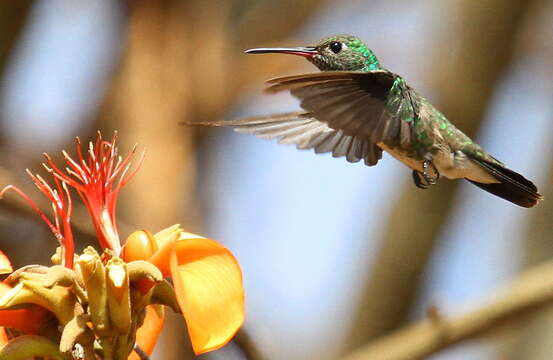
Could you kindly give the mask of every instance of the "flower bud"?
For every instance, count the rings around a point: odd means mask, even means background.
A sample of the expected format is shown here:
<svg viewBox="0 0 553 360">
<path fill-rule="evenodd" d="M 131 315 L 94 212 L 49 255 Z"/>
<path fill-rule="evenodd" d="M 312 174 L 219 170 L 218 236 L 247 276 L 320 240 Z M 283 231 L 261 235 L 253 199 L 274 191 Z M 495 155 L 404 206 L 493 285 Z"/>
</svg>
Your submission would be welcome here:
<svg viewBox="0 0 553 360">
<path fill-rule="evenodd" d="M 106 265 L 106 285 L 108 300 L 109 312 L 113 328 L 118 330 L 122 334 L 126 334 L 129 332 L 131 325 L 131 309 L 129 283 L 129 279 L 126 264 L 119 258 L 111 258 Z"/>
<path fill-rule="evenodd" d="M 97 334 L 102 335 L 109 333 L 110 327 L 109 316 L 107 312 L 107 305 L 106 276 L 105 269 L 97 252 L 91 247 L 87 247 L 79 257 L 77 263 L 88 297 L 88 305 L 92 323 Z"/>
<path fill-rule="evenodd" d="M 154 237 L 149 231 L 145 230 L 140 230 L 134 232 L 130 234 L 123 248 L 121 257 L 128 262 L 138 260 L 147 260 L 158 248 L 157 242 Z"/>
</svg>

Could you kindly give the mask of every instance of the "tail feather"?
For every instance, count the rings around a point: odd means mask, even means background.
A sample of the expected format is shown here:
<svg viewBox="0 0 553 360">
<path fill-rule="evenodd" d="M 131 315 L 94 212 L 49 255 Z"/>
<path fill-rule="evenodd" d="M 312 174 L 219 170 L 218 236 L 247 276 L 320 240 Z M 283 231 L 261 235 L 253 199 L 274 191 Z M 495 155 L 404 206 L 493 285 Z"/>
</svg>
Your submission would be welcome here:
<svg viewBox="0 0 553 360">
<path fill-rule="evenodd" d="M 480 159 L 473 158 L 471 159 L 484 168 L 494 177 L 500 182 L 496 183 L 481 183 L 466 179 L 470 182 L 484 190 L 520 206 L 528 208 L 535 206 L 543 197 L 539 194 L 536 186 L 529 180 L 520 174 L 501 165 L 493 162 Z"/>
</svg>

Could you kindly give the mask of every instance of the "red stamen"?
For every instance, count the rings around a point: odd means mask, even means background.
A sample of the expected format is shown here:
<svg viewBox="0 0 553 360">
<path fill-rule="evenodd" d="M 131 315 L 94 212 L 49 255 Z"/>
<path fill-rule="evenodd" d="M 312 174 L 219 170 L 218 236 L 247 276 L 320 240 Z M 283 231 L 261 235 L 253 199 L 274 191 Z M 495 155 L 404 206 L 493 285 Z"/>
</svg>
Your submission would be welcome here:
<svg viewBox="0 0 553 360">
<path fill-rule="evenodd" d="M 118 252 L 120 248 L 115 215 L 117 199 L 120 190 L 134 175 L 140 166 L 129 175 L 130 163 L 136 148 L 123 160 L 117 155 L 118 151 L 115 145 L 117 140 L 117 132 L 110 141 L 103 140 L 100 133 L 94 142 L 89 142 L 87 152 L 83 153 L 80 139 L 76 137 L 76 160 L 72 159 L 67 153 L 63 153 L 65 161 L 68 167 L 64 173 L 47 157 L 47 163 L 56 178 L 70 186 L 75 188 L 89 212 L 94 224 L 100 244 L 104 248 L 110 248 Z"/>
<path fill-rule="evenodd" d="M 135 175 L 141 166 L 145 154 L 142 154 L 137 167 L 130 172 L 131 160 L 136 151 L 136 145 L 130 154 L 123 159 L 117 155 L 118 151 L 115 145 L 117 138 L 116 132 L 111 141 L 104 141 L 99 132 L 95 142 L 89 142 L 85 157 L 82 148 L 80 139 L 76 137 L 76 160 L 72 159 L 64 150 L 62 153 L 67 167 L 63 170 L 57 166 L 49 155 L 43 154 L 46 162 L 41 165 L 53 176 L 54 182 L 53 188 L 39 175 L 35 175 L 27 171 L 37 188 L 48 198 L 52 205 L 53 222 L 44 214 L 29 197 L 16 187 L 9 186 L 0 191 L 0 198 L 7 190 L 12 189 L 28 202 L 36 213 L 43 219 L 65 250 L 65 264 L 69 267 L 73 267 L 74 246 L 70 223 L 72 210 L 72 202 L 68 187 L 74 188 L 86 207 L 90 215 L 97 234 L 98 240 L 102 248 L 110 248 L 119 254 L 121 247 L 117 230 L 115 213 L 119 192 Z"/>
<path fill-rule="evenodd" d="M 53 210 L 54 224 L 23 191 L 13 185 L 9 185 L 3 188 L 0 192 L 0 200 L 8 190 L 12 190 L 15 192 L 28 203 L 31 207 L 47 225 L 65 251 L 65 266 L 69 268 L 73 268 L 74 243 L 71 229 L 68 218 L 66 219 L 67 214 L 64 207 L 62 207 L 63 201 L 59 200 L 59 196 L 46 184 L 37 176 L 30 174 L 33 181 L 39 190 L 48 197 L 52 204 Z M 63 229 L 60 227 L 59 220 L 60 215 L 63 222 Z"/>
<path fill-rule="evenodd" d="M 14 191 L 30 205 L 31 207 L 47 225 L 54 234 L 58 240 L 61 238 L 61 234 L 56 234 L 57 230 L 57 227 L 53 225 L 51 221 L 48 218 L 38 207 L 24 192 L 15 186 L 9 185 L 5 187 L 0 191 L 0 199 L 3 198 L 5 193 L 10 190 Z"/>
</svg>

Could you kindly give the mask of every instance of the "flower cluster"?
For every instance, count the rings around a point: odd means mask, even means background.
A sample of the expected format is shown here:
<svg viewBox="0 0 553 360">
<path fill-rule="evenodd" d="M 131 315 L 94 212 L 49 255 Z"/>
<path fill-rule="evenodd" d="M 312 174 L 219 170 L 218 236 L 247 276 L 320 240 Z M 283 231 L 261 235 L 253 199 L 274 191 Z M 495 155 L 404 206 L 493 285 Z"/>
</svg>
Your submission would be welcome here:
<svg viewBox="0 0 553 360">
<path fill-rule="evenodd" d="M 62 171 L 47 154 L 44 168 L 52 175 L 53 187 L 42 176 L 29 173 L 36 186 L 48 199 L 53 207 L 50 218 L 20 189 L 11 185 L 0 191 L 0 198 L 8 191 L 13 191 L 22 197 L 44 221 L 61 245 L 52 258 L 53 266 L 28 265 L 13 272 L 8 259 L 0 252 L 0 274 L 10 274 L 0 285 L 0 344 L 5 343 L 0 352 L 0 359 L 40 357 L 59 359 L 139 359 L 137 352 L 150 355 L 163 325 L 164 306 L 168 306 L 185 318 L 194 351 L 198 354 L 219 348 L 230 340 L 244 321 L 244 293 L 240 268 L 232 253 L 216 241 L 186 232 L 177 224 L 153 234 L 146 230 L 139 230 L 129 235 L 125 242 L 121 244 L 116 222 L 116 207 L 118 195 L 122 187 L 130 181 L 140 166 L 131 171 L 131 162 L 135 149 L 124 159 L 117 154 L 116 136 L 109 142 L 99 136 L 84 154 L 80 141 L 76 141 L 76 160 L 63 151 L 66 168 Z M 70 188 L 74 190 L 87 208 L 95 229 L 100 249 L 89 246 L 80 254 L 75 253 L 71 221 L 72 205 Z"/>
</svg>

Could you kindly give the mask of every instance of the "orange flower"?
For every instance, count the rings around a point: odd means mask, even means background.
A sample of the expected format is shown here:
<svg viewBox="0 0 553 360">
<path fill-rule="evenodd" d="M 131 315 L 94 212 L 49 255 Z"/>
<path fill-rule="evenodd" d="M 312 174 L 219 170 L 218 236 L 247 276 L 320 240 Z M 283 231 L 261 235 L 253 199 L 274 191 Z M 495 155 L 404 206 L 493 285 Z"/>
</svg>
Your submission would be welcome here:
<svg viewBox="0 0 553 360">
<path fill-rule="evenodd" d="M 117 254 L 121 251 L 121 246 L 116 225 L 116 205 L 119 192 L 123 186 L 129 182 L 139 169 L 142 159 L 136 169 L 129 173 L 130 167 L 130 161 L 135 152 L 135 148 L 125 159 L 119 157 L 116 146 L 117 134 L 113 137 L 112 141 L 103 140 L 99 132 L 95 143 L 90 142 L 84 157 L 80 140 L 76 137 L 76 146 L 77 160 L 72 159 L 65 151 L 62 152 L 66 165 L 65 170 L 60 169 L 47 153 L 43 154 L 46 160 L 42 165 L 52 176 L 55 187 L 51 187 L 40 175 L 36 175 L 26 170 L 37 187 L 51 202 L 53 214 L 52 222 L 25 193 L 13 185 L 9 185 L 0 191 L 0 199 L 9 190 L 14 191 L 25 200 L 47 225 L 58 240 L 65 253 L 65 267 L 73 268 L 74 242 L 71 227 L 72 202 L 68 187 L 74 188 L 87 208 L 97 233 L 97 237 L 101 247 L 112 249 Z"/>
<path fill-rule="evenodd" d="M 184 232 L 177 224 L 154 235 L 144 231 L 138 231 L 130 235 L 123 249 L 122 257 L 125 261 L 146 260 L 157 266 L 164 276 L 170 276 L 173 280 L 178 303 L 186 321 L 193 348 L 197 355 L 220 348 L 232 338 L 244 321 L 244 293 L 242 285 L 242 277 L 239 265 L 230 251 L 215 241 L 201 236 Z M 142 339 L 137 337 L 139 345 Z"/>
<path fill-rule="evenodd" d="M 174 289 L 169 285 L 171 296 L 176 297 L 175 310 L 180 310 L 185 318 L 194 351 L 199 354 L 220 348 L 232 338 L 244 321 L 244 294 L 241 271 L 238 263 L 230 251 L 213 240 L 185 232 L 177 225 L 167 228 L 154 235 L 146 231 L 138 231 L 130 235 L 122 247 L 116 224 L 116 207 L 119 191 L 136 173 L 140 166 L 130 172 L 131 160 L 135 149 L 124 159 L 119 157 L 115 146 L 116 136 L 110 141 L 105 141 L 99 135 L 94 144 L 90 143 L 85 157 L 78 139 L 76 148 L 77 160 L 73 159 L 64 151 L 65 171 L 57 166 L 47 154 L 44 166 L 54 179 L 54 189 L 40 176 L 29 173 L 35 184 L 52 202 L 53 214 L 52 221 L 39 209 L 29 197 L 16 187 L 9 186 L 0 191 L 0 199 L 7 190 L 13 190 L 28 202 L 46 223 L 59 241 L 64 253 L 64 266 L 73 269 L 74 248 L 70 222 L 72 206 L 69 188 L 74 188 L 86 206 L 94 224 L 100 246 L 104 249 L 109 249 L 114 258 L 120 257 L 127 264 L 136 260 L 143 260 L 155 265 L 165 277 L 172 277 Z M 151 353 L 163 324 L 164 315 L 159 306 L 148 305 L 144 323 L 138 332 L 136 342 L 144 352 Z M 131 287 L 146 295 L 156 283 L 153 278 L 143 278 L 130 282 Z M 0 327 L 3 319 L 7 319 L 10 310 L 0 311 Z M 124 264 L 118 267 L 124 269 Z M 130 356 L 136 358 L 136 353 Z"/>
</svg>

